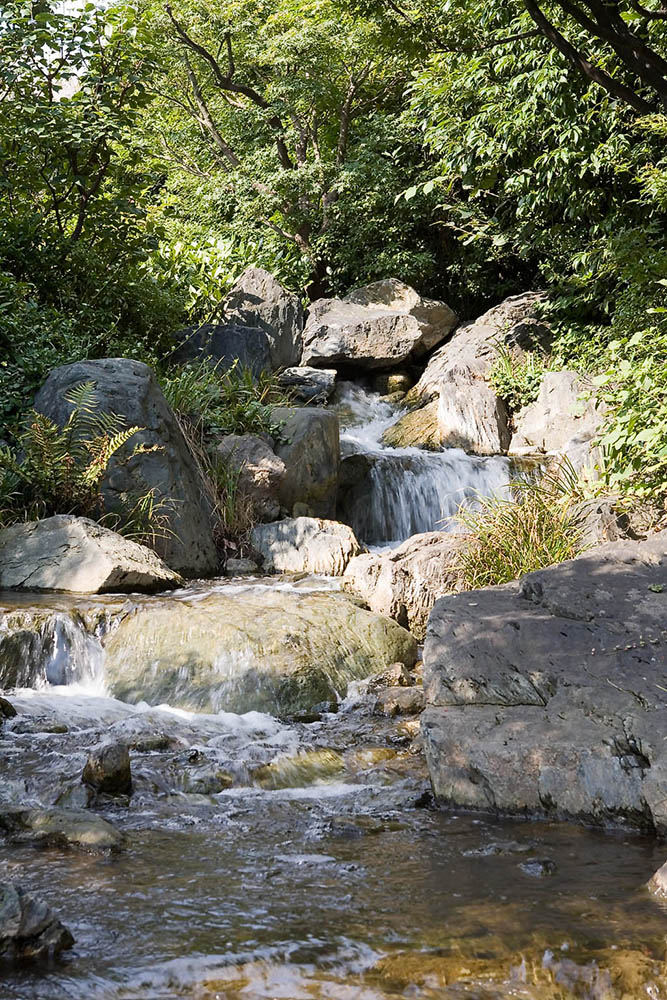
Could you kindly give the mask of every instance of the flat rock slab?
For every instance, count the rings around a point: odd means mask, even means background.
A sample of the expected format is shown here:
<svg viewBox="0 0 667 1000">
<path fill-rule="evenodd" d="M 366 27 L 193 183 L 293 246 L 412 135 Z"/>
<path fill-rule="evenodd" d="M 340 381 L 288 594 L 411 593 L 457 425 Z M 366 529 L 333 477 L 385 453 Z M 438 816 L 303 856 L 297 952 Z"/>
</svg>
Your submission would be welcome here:
<svg viewBox="0 0 667 1000">
<path fill-rule="evenodd" d="M 57 515 L 40 521 L 15 524 L 0 532 L 0 588 L 45 591 L 55 590 L 83 593 L 90 593 L 164 590 L 176 587 L 183 582 L 179 575 L 168 568 L 154 552 L 86 518 L 64 515 Z"/>
<path fill-rule="evenodd" d="M 527 575 L 518 583 L 444 597 L 437 602 L 430 618 L 424 653 L 424 684 L 427 706 L 422 722 L 427 759 L 436 796 L 441 803 L 506 813 L 568 818 L 601 824 L 623 824 L 667 835 L 667 531 L 644 542 L 610 543 L 555 567 Z"/>
<path fill-rule="evenodd" d="M 0 812 L 0 830 L 12 843 L 33 843 L 39 846 L 74 848 L 94 852 L 114 852 L 124 847 L 125 837 L 113 825 L 99 816 L 85 810 L 49 808 L 17 809 Z"/>
</svg>

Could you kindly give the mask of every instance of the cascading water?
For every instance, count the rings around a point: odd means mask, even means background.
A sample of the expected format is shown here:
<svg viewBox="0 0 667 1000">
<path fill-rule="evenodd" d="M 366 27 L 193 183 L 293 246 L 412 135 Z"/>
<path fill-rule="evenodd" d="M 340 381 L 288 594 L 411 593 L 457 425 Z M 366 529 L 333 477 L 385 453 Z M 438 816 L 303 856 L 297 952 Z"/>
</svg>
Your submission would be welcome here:
<svg viewBox="0 0 667 1000">
<path fill-rule="evenodd" d="M 510 477 L 510 462 L 501 456 L 485 458 L 468 455 L 460 449 L 446 449 L 440 452 L 429 452 L 415 447 L 391 448 L 382 442 L 383 433 L 403 415 L 378 395 L 351 383 L 344 383 L 337 397 L 342 426 L 341 441 L 344 457 L 359 456 L 361 479 L 358 489 L 351 492 L 346 501 L 345 516 L 358 536 L 371 545 L 399 543 L 414 534 L 436 530 L 453 530 L 452 517 L 463 503 L 474 504 L 476 497 L 506 492 Z"/>
</svg>

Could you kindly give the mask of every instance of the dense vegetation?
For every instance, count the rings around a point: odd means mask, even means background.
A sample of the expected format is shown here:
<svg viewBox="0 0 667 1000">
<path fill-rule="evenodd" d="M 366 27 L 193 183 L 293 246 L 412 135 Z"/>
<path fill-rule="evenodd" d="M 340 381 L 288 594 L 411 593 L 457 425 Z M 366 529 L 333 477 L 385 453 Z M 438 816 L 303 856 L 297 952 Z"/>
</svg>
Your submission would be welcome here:
<svg viewBox="0 0 667 1000">
<path fill-rule="evenodd" d="M 532 360 L 532 370 L 495 372 L 509 398 L 529 399 L 542 366 L 571 365 L 591 373 L 610 410 L 604 441 L 613 489 L 656 503 L 667 490 L 667 157 L 667 16 L 656 0 L 539 0 L 406 0 L 405 4 L 372 0 L 161 0 L 63 5 L 44 0 L 7 0 L 0 13 L 0 438 L 15 439 L 35 389 L 51 368 L 66 361 L 112 354 L 140 357 L 162 368 L 170 330 L 213 317 L 227 287 L 247 264 L 263 265 L 307 298 L 393 274 L 471 316 L 510 293 L 536 286 L 548 292 L 546 307 L 559 333 L 552 357 Z"/>
</svg>

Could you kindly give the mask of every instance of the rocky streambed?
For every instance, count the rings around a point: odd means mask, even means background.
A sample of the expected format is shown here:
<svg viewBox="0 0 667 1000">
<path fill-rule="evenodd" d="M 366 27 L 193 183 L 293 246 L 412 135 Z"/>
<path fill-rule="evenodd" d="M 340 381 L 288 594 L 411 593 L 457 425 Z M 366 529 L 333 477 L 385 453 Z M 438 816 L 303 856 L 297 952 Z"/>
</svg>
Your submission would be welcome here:
<svg viewBox="0 0 667 1000">
<path fill-rule="evenodd" d="M 414 639 L 392 622 L 372 627 L 373 616 L 336 590 L 335 581 L 312 578 L 221 581 L 153 597 L 3 596 L 4 621 L 39 624 L 45 635 L 43 672 L 8 696 L 13 709 L 0 728 L 0 819 L 3 878 L 51 910 L 75 940 L 56 960 L 2 965 L 2 996 L 13 1000 L 207 998 L 388 998 L 404 996 L 458 998 L 664 997 L 666 907 L 643 886 L 664 859 L 660 843 L 638 834 L 600 832 L 553 823 L 513 822 L 435 808 L 420 738 L 421 671 Z M 241 630 L 254 649 L 271 650 L 271 621 L 298 664 L 303 641 L 320 680 L 349 693 L 339 705 L 321 698 L 319 688 L 307 689 L 309 712 L 281 710 L 272 685 L 260 712 L 250 706 L 248 689 L 226 687 L 235 671 L 219 649 Z M 388 667 L 378 680 L 341 679 L 333 647 L 343 645 L 362 674 L 370 673 L 365 654 Z M 105 785 L 90 762 L 102 747 L 115 748 L 104 766 L 121 780 Z M 80 657 L 75 675 L 44 675 L 71 661 L 73 648 Z M 223 690 L 239 698 L 236 713 L 213 703 Z M 207 699 L 190 705 L 195 667 Z M 119 677 L 132 678 L 132 688 L 116 689 Z M 246 649 L 235 673 L 253 654 Z"/>
</svg>

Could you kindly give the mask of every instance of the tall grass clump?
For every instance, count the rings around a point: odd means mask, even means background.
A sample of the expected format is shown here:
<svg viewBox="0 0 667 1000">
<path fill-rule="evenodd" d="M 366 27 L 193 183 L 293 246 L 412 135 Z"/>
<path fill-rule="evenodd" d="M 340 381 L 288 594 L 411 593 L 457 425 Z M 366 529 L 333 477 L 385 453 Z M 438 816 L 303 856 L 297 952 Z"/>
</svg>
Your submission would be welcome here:
<svg viewBox="0 0 667 1000">
<path fill-rule="evenodd" d="M 573 558 L 586 547 L 585 521 L 591 505 L 590 486 L 579 479 L 571 464 L 566 462 L 537 481 L 517 480 L 512 483 L 510 497 L 479 497 L 474 508 L 461 508 L 456 519 L 469 534 L 469 542 L 459 557 L 459 568 L 465 588 L 472 589 L 501 584 L 515 580 L 527 573 Z"/>
</svg>

